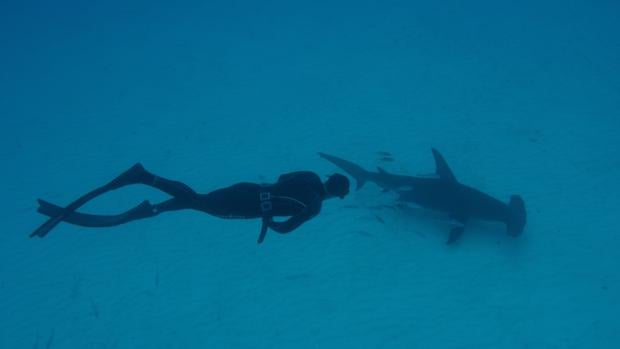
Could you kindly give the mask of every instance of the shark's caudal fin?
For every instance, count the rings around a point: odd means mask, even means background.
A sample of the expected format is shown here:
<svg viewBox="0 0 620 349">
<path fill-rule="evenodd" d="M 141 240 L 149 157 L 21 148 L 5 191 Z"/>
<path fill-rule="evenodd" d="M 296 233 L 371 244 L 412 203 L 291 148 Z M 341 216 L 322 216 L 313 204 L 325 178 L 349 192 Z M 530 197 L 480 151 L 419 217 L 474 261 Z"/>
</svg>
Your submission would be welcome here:
<svg viewBox="0 0 620 349">
<path fill-rule="evenodd" d="M 521 234 L 526 224 L 526 211 L 524 202 L 522 198 L 518 195 L 511 195 L 510 201 L 508 205 L 509 211 L 509 216 L 507 222 L 507 233 L 513 236 L 517 236 Z"/>
<path fill-rule="evenodd" d="M 331 155 L 319 152 L 319 156 L 331 162 L 346 172 L 350 175 L 355 179 L 357 184 L 356 188 L 357 190 L 361 189 L 367 180 L 369 176 L 369 172 L 365 170 L 360 166 L 348 161 Z"/>
<path fill-rule="evenodd" d="M 436 168 L 436 174 L 442 179 L 451 182 L 456 183 L 457 181 L 453 173 L 447 164 L 447 163 L 441 154 L 434 148 L 432 148 L 432 152 L 435 160 Z"/>
</svg>

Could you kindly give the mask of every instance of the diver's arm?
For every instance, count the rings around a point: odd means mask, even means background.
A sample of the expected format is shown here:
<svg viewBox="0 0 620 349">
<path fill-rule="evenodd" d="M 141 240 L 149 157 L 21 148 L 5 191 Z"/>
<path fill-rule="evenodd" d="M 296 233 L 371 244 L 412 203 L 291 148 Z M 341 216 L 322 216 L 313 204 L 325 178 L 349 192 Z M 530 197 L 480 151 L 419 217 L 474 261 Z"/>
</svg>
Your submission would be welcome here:
<svg viewBox="0 0 620 349">
<path fill-rule="evenodd" d="M 268 229 L 269 228 L 269 224 L 272 220 L 272 217 L 263 217 L 261 226 L 261 230 L 257 241 L 257 244 L 261 244 L 264 240 Z"/>
<path fill-rule="evenodd" d="M 306 221 L 311 218 L 306 215 L 307 214 L 300 214 L 293 216 L 287 220 L 283 222 L 278 222 L 270 221 L 268 227 L 280 234 L 285 234 L 290 232 L 297 228 Z"/>
<path fill-rule="evenodd" d="M 274 222 L 271 218 L 268 222 L 270 228 L 278 233 L 285 234 L 290 232 L 297 228 L 302 224 L 316 215 L 320 212 L 321 204 L 322 200 L 317 197 L 311 205 L 298 214 L 291 217 L 287 220 L 282 222 Z"/>
</svg>

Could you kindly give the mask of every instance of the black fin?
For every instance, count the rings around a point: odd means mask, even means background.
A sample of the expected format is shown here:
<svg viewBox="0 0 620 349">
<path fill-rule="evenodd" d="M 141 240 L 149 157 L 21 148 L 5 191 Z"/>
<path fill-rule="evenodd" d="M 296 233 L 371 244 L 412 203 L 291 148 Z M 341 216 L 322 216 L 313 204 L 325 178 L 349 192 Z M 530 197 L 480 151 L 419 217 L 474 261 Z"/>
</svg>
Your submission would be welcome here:
<svg viewBox="0 0 620 349">
<path fill-rule="evenodd" d="M 453 244 L 455 242 L 459 240 L 463 233 L 465 228 L 465 226 L 459 226 L 452 229 L 451 228 L 450 234 L 447 241 L 446 242 L 447 245 Z"/>
<path fill-rule="evenodd" d="M 360 166 L 349 161 L 330 155 L 325 153 L 319 152 L 319 156 L 331 162 L 346 172 L 356 180 L 356 190 L 361 189 L 366 182 L 370 174 Z"/>
<path fill-rule="evenodd" d="M 109 227 L 114 226 L 138 219 L 153 216 L 152 206 L 148 201 L 144 201 L 139 205 L 123 213 L 116 215 L 98 215 L 81 213 L 74 211 L 63 215 L 64 208 L 41 199 L 38 199 L 39 205 L 38 212 L 49 217 L 62 217 L 62 221 L 79 226 L 90 227 Z"/>
<path fill-rule="evenodd" d="M 526 211 L 524 202 L 522 198 L 518 195 L 511 195 L 510 201 L 508 205 L 509 209 L 509 217 L 506 223 L 507 225 L 507 231 L 509 235 L 516 236 L 520 235 L 523 231 L 526 224 Z"/>
<path fill-rule="evenodd" d="M 107 192 L 121 187 L 127 185 L 140 183 L 145 171 L 141 164 L 137 163 L 129 169 L 108 183 L 89 192 L 78 198 L 67 206 L 56 211 L 56 215 L 52 216 L 35 230 L 30 236 L 31 237 L 37 236 L 41 238 L 45 237 L 50 231 L 67 217 L 69 216 L 79 208 L 91 200 Z"/>
<path fill-rule="evenodd" d="M 435 160 L 436 168 L 436 172 L 439 177 L 450 182 L 456 183 L 457 181 L 453 173 L 447 164 L 447 163 L 441 154 L 434 148 L 432 148 L 432 152 Z"/>
</svg>

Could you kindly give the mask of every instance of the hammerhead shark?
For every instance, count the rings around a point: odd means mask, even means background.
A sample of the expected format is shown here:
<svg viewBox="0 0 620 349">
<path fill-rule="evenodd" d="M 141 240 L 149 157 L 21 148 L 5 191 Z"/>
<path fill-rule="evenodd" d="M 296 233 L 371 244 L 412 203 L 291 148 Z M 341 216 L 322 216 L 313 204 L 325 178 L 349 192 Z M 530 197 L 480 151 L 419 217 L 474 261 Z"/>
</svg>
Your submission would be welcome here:
<svg viewBox="0 0 620 349">
<path fill-rule="evenodd" d="M 376 172 L 367 171 L 360 166 L 349 161 L 323 153 L 318 153 L 321 157 L 331 162 L 346 172 L 356 180 L 358 190 L 362 188 L 367 181 L 373 182 L 379 186 L 385 191 L 393 191 L 399 194 L 399 202 L 412 203 L 427 209 L 443 212 L 459 224 L 451 230 L 446 244 L 451 244 L 457 241 L 463 233 L 467 222 L 474 219 L 503 222 L 506 226 L 508 235 L 517 236 L 523 232 L 526 222 L 526 213 L 524 201 L 519 195 L 512 195 L 507 204 L 496 199 L 491 196 L 469 186 L 459 183 L 441 154 L 434 147 L 432 151 L 436 165 L 435 178 L 392 174 L 379 167 Z"/>
</svg>

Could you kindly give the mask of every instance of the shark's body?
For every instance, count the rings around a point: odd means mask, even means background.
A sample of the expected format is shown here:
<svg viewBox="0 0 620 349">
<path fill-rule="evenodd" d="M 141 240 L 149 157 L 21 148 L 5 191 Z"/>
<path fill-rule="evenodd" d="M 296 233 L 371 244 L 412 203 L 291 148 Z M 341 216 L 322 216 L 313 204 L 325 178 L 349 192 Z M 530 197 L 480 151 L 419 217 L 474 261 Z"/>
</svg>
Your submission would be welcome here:
<svg viewBox="0 0 620 349">
<path fill-rule="evenodd" d="M 478 190 L 458 182 L 442 156 L 437 150 L 432 149 L 436 165 L 436 178 L 432 178 L 398 175 L 391 174 L 380 168 L 375 172 L 366 171 L 360 166 L 343 159 L 323 153 L 318 153 L 321 157 L 333 163 L 355 178 L 358 190 L 368 181 L 374 182 L 385 190 L 396 191 L 399 195 L 399 200 L 404 202 L 413 203 L 427 209 L 444 212 L 461 224 L 457 227 L 452 229 L 447 243 L 455 242 L 462 235 L 466 223 L 471 219 L 477 219 L 502 222 L 506 224 L 508 233 L 514 236 L 521 235 L 526 222 L 526 213 L 524 203 L 521 197 L 517 195 L 512 195 L 508 204 L 502 202 Z"/>
</svg>

